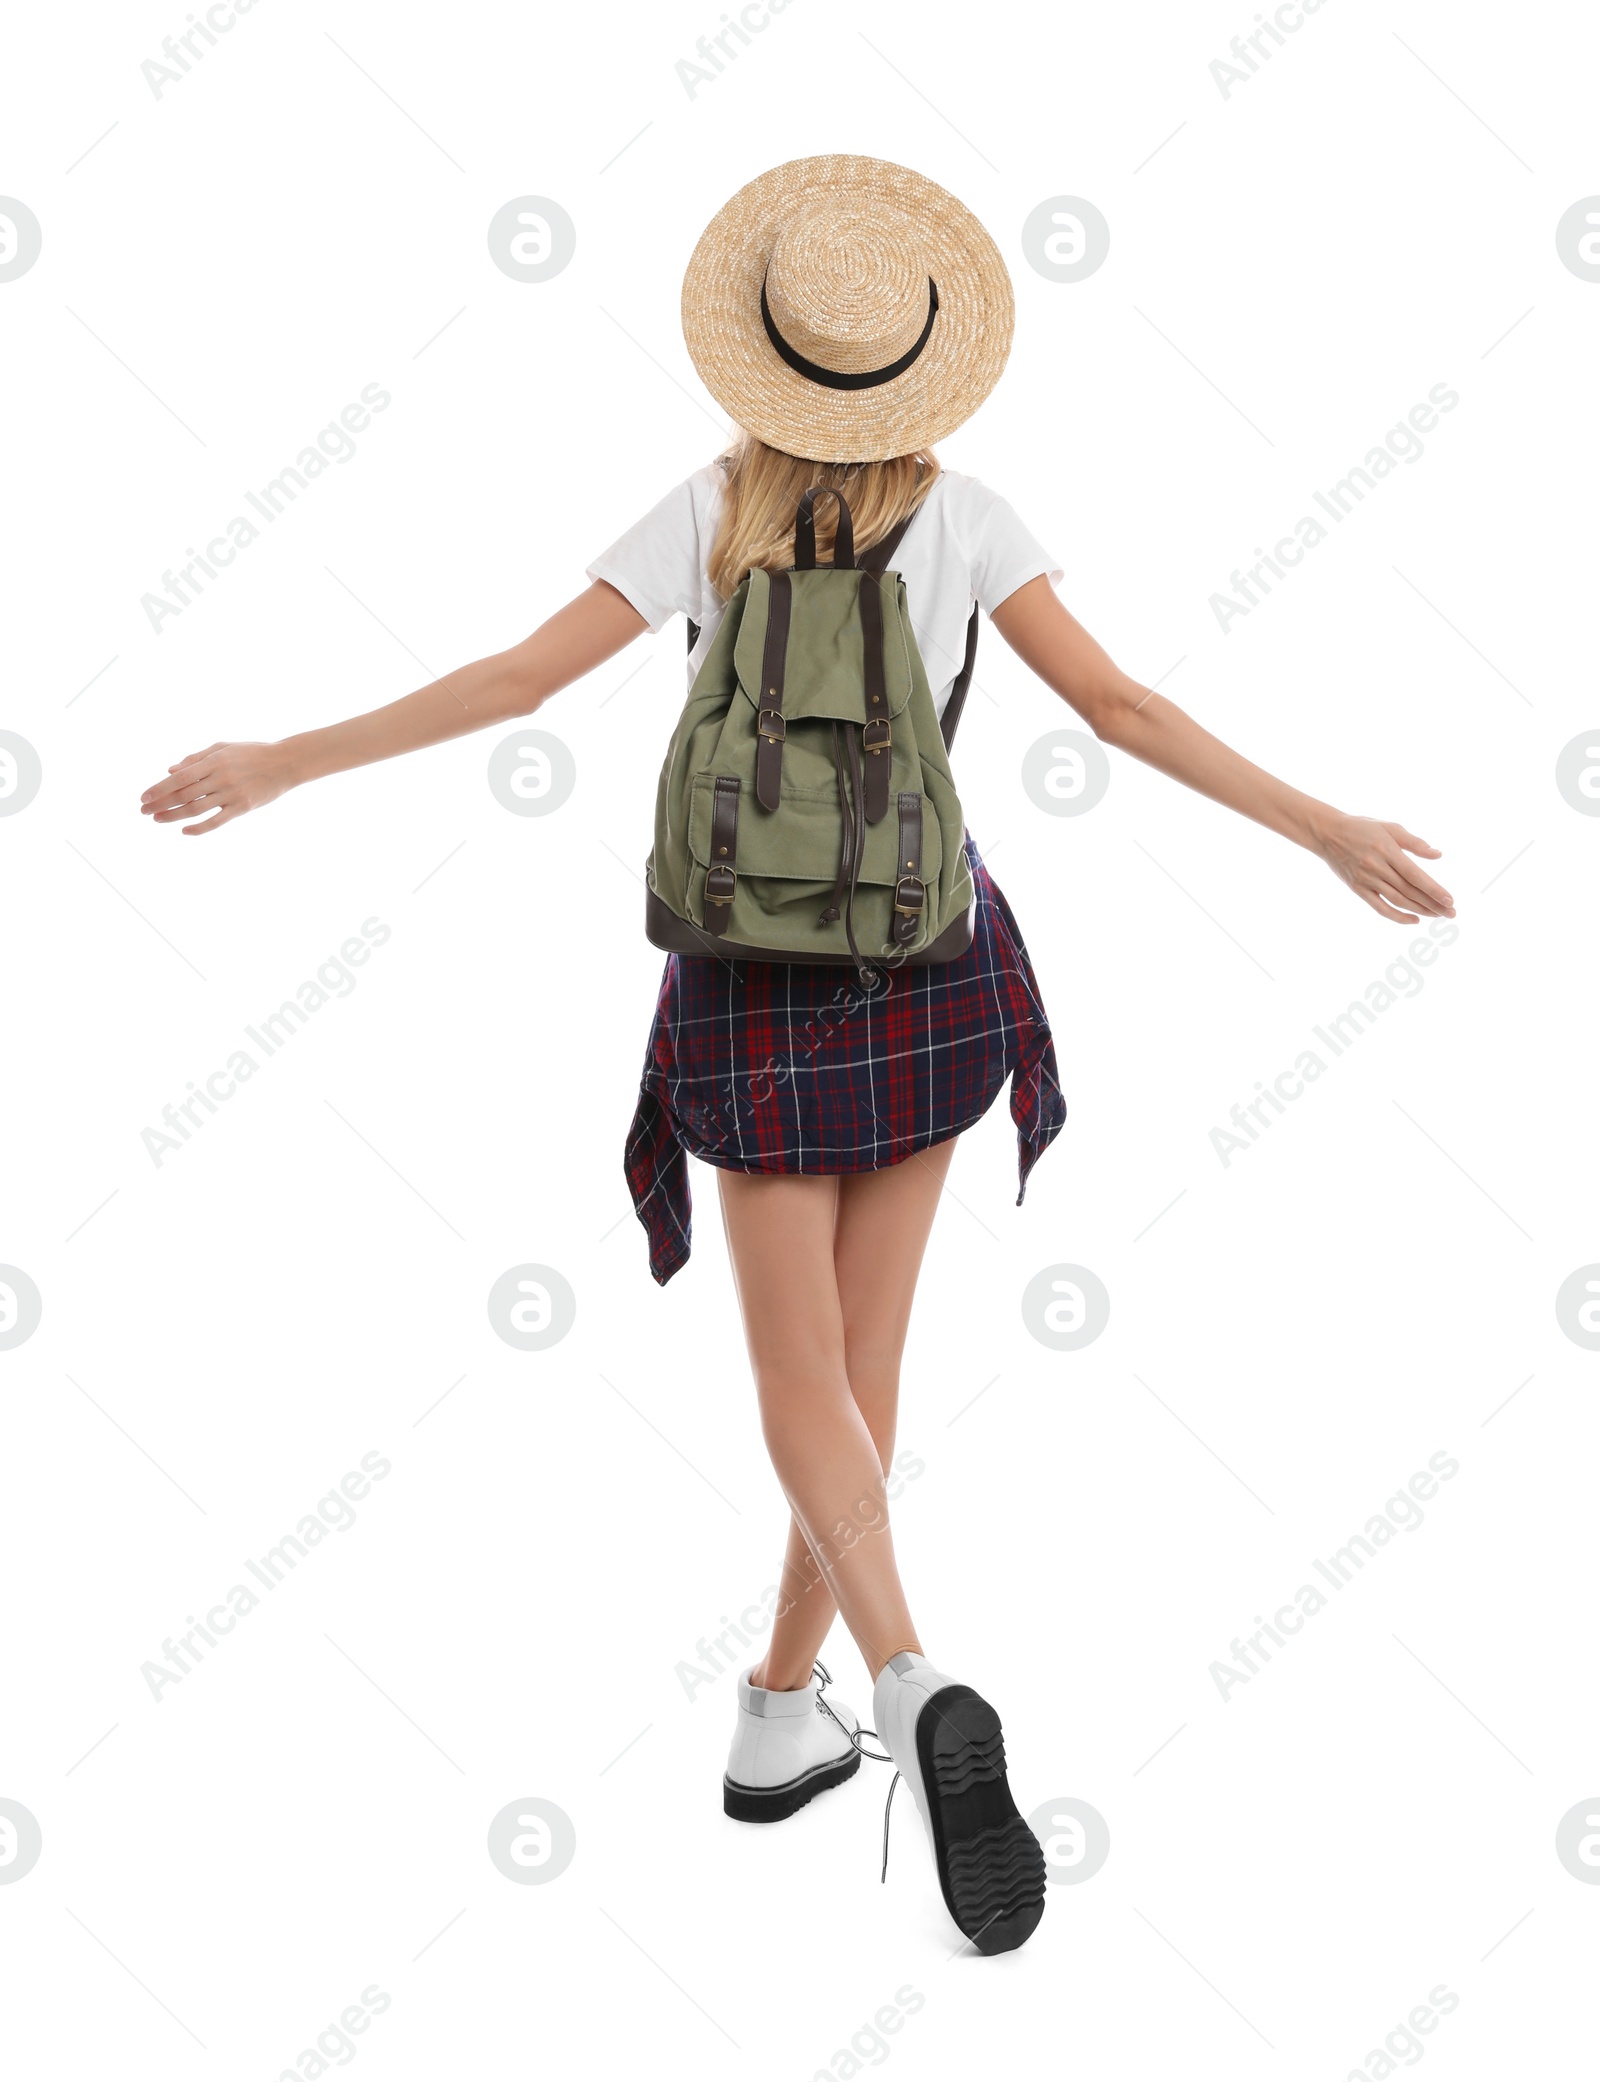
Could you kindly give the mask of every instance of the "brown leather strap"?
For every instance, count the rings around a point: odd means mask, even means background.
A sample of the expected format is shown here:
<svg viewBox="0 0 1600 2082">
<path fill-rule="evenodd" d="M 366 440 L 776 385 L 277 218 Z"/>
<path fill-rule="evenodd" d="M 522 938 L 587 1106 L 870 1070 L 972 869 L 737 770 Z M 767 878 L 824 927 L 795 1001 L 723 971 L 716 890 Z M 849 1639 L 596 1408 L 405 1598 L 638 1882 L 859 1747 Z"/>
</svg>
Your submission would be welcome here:
<svg viewBox="0 0 1600 2082">
<path fill-rule="evenodd" d="M 921 932 L 926 893 L 921 877 L 922 849 L 922 795 L 914 791 L 903 791 L 897 794 L 899 847 L 893 916 L 892 935 L 896 946 L 909 946 Z"/>
<path fill-rule="evenodd" d="M 813 511 L 815 498 L 820 494 L 834 496 L 837 502 L 838 518 L 833 556 L 833 569 L 855 569 L 852 522 L 848 504 L 838 488 L 825 486 L 807 489 L 800 499 L 795 528 L 795 569 L 812 569 L 816 567 L 815 529 Z"/>
<path fill-rule="evenodd" d="M 882 594 L 876 579 L 863 576 L 861 583 L 861 611 L 863 631 L 867 726 L 863 735 L 863 749 L 867 753 L 864 809 L 867 822 L 877 823 L 887 814 L 892 755 L 884 683 Z M 858 568 L 865 574 L 884 573 L 916 515 L 913 511 L 859 557 Z M 869 602 L 868 587 L 872 587 L 877 597 Z"/>
<path fill-rule="evenodd" d="M 975 603 L 968 624 L 963 664 L 953 683 L 940 721 L 941 733 L 946 751 L 950 751 L 973 675 L 978 638 L 980 609 Z"/>
<path fill-rule="evenodd" d="M 915 512 L 905 517 L 885 536 L 863 553 L 858 560 L 858 568 L 862 570 L 882 571 L 887 569 L 890 560 L 897 550 L 907 530 L 916 516 Z"/>
<path fill-rule="evenodd" d="M 963 664 L 953 683 L 941 720 L 941 733 L 947 752 L 951 749 L 973 675 L 979 629 L 979 608 L 975 605 L 969 618 Z M 886 571 L 906 532 L 921 510 L 920 506 L 885 537 L 863 552 L 859 560 L 859 569 Z"/>
<path fill-rule="evenodd" d="M 705 889 L 704 923 L 707 932 L 717 935 L 725 934 L 728 928 L 735 885 L 734 867 L 740 787 L 737 777 L 718 776 L 714 782 L 710 843 L 712 862 L 707 874 Z"/>
<path fill-rule="evenodd" d="M 763 808 L 776 812 L 780 802 L 783 743 L 787 734 L 783 708 L 787 644 L 791 618 L 792 592 L 787 572 L 769 572 L 768 611 L 757 710 L 756 795 Z"/>
<path fill-rule="evenodd" d="M 867 823 L 878 823 L 887 813 L 890 771 L 892 765 L 891 732 L 886 692 L 884 647 L 885 643 L 884 615 L 879 573 L 862 571 L 859 580 L 859 606 L 863 644 L 865 726 L 861 745 L 865 754 L 864 813 Z"/>
</svg>

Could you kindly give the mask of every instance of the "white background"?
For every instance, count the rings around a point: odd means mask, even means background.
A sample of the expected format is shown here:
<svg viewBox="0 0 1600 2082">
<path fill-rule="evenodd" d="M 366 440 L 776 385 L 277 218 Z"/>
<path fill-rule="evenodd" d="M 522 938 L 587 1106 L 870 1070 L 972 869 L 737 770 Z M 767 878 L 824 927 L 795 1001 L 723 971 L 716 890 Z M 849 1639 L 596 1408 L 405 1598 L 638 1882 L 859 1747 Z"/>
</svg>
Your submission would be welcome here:
<svg viewBox="0 0 1600 2082">
<path fill-rule="evenodd" d="M 1594 1258 L 1594 822 L 1556 792 L 1557 753 L 1593 727 L 1593 384 L 1600 291 L 1559 264 L 1556 220 L 1594 190 L 1595 21 L 1585 9 L 1331 0 L 1226 99 L 1207 69 L 1255 19 L 1250 5 L 962 9 L 797 0 L 692 98 L 674 71 L 722 12 L 674 4 L 542 10 L 263 0 L 159 100 L 139 72 L 186 14 L 136 1 L 17 19 L 0 88 L 0 181 L 44 226 L 39 264 L 0 290 L 6 417 L 4 716 L 44 761 L 38 800 L 2 823 L 10 991 L 2 1258 L 38 1283 L 43 1324 L 0 1361 L 7 1631 L 1 1793 L 39 1818 L 44 1855 L 0 1900 L 7 2033 L 19 2076 L 278 2077 L 374 1982 L 392 2003 L 352 2045 L 365 2075 L 967 2073 L 1011 2060 L 1099 2076 L 1379 2076 L 1383 2038 L 1442 1983 L 1460 2000 L 1420 2043 L 1430 2073 L 1573 2072 L 1600 1897 L 1556 1859 L 1557 1820 L 1594 1796 L 1595 1357 L 1557 1327 L 1555 1289 Z M 620 1163 L 660 965 L 640 923 L 654 777 L 683 685 L 678 622 L 540 713 L 576 757 L 577 791 L 555 816 L 513 817 L 485 785 L 493 735 L 323 783 L 202 841 L 138 818 L 139 791 L 213 739 L 281 735 L 372 706 L 521 636 L 582 585 L 583 564 L 720 443 L 676 325 L 680 273 L 706 219 L 767 165 L 832 149 L 910 162 L 979 211 L 1015 274 L 1017 339 L 1002 387 L 941 455 L 999 487 L 1066 565 L 1065 600 L 1123 664 L 1267 767 L 1344 808 L 1401 820 L 1440 846 L 1460 937 L 1326 1076 L 1226 1168 L 1209 1137 L 1407 946 L 1315 860 L 1115 754 L 1108 797 L 1081 819 L 1042 814 L 1021 789 L 1024 752 L 1068 717 L 987 630 L 957 763 L 972 828 L 1019 913 L 1053 1022 L 1071 1119 L 1019 1208 L 1005 1105 L 962 1140 L 910 1337 L 900 1443 L 926 1464 L 897 1507 L 900 1558 L 929 1653 L 999 1703 L 1023 1812 L 1070 1795 L 1107 1818 L 1112 1853 L 1009 1958 L 961 1957 L 907 1804 L 879 1887 L 880 1766 L 775 1830 L 741 1829 L 719 1812 L 733 1678 L 686 1693 L 677 1667 L 774 1580 L 784 1515 L 759 1437 L 709 1172 L 696 1166 L 696 1253 L 668 1290 L 650 1282 Z M 1272 598 L 1223 634 L 1207 601 L 1441 382 L 1461 403 Z M 393 403 L 310 491 L 158 636 L 139 602 L 371 382 Z M 157 1704 L 139 1671 L 371 1451 L 393 1467 L 338 1532 Z M 1208 1669 L 1441 1451 L 1460 1471 L 1322 1615 L 1224 1704 Z M 140 1138 L 369 917 L 392 934 L 338 999 L 159 1166 Z M 490 1283 L 526 1260 L 559 1267 L 577 1294 L 576 1328 L 548 1353 L 514 1352 L 489 1327 Z M 1022 1286 L 1057 1262 L 1090 1266 L 1111 1292 L 1110 1328 L 1081 1353 L 1047 1351 L 1022 1326 Z M 557 198 L 578 227 L 573 264 L 532 287 L 489 263 L 489 217 L 526 193 Z M 485 1854 L 489 1818 L 531 1796 L 573 1818 L 578 1855 L 557 1881 L 519 1888 Z M 1026 264 L 1022 220 L 1057 194 L 1092 199 L 1112 226 L 1109 261 L 1070 286 Z M 925 1999 L 893 2037 L 841 2048 L 904 1987 Z M 870 1704 L 843 1630 L 829 1648 L 844 1696 Z"/>
</svg>

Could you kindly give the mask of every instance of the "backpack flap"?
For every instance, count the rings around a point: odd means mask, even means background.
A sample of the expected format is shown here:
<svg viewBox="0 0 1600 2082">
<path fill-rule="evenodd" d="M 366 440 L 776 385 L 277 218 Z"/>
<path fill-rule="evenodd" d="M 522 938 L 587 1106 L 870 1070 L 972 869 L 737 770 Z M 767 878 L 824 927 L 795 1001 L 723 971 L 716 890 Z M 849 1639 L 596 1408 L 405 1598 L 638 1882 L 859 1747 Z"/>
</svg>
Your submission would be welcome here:
<svg viewBox="0 0 1600 2082">
<path fill-rule="evenodd" d="M 753 569 L 735 648 L 735 672 L 746 698 L 757 711 L 772 701 L 764 680 L 767 632 L 775 578 L 786 583 L 790 596 L 789 628 L 782 650 L 784 668 L 777 690 L 787 723 L 806 718 L 836 719 L 862 725 L 868 722 L 866 657 L 859 589 L 864 583 L 876 585 L 882 612 L 882 683 L 888 717 L 899 715 L 911 697 L 911 661 L 901 614 L 902 591 L 893 576 L 824 569 L 776 573 Z"/>
</svg>

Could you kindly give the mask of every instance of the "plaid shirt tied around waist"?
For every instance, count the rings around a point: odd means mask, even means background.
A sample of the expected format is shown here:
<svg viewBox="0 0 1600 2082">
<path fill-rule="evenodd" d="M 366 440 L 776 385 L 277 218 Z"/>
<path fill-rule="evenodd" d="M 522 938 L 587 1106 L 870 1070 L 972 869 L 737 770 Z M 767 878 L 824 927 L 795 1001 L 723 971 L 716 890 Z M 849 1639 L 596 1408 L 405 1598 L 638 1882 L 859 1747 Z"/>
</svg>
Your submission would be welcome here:
<svg viewBox="0 0 1600 2082">
<path fill-rule="evenodd" d="M 691 1205 L 686 1155 L 745 1172 L 828 1175 L 881 1169 L 962 1132 L 985 1114 L 1008 1076 L 1019 1147 L 1019 1205 L 1032 1169 L 1067 1119 L 1049 1024 L 1014 915 L 967 834 L 965 844 L 976 895 L 974 939 L 966 954 L 949 963 L 881 970 L 869 988 L 851 967 L 668 955 L 652 1026 L 636 1110 L 626 1143 L 625 1170 L 636 1212 L 648 1235 L 650 1273 L 663 1286 L 690 1255 Z"/>
</svg>

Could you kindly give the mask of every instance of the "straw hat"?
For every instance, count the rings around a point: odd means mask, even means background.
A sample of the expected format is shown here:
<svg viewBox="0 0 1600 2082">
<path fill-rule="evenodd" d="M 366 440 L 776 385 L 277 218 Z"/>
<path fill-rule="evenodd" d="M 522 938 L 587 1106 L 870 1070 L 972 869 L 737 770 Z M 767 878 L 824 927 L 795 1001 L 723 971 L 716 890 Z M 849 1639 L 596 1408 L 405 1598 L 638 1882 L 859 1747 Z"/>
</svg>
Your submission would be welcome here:
<svg viewBox="0 0 1600 2082">
<path fill-rule="evenodd" d="M 944 189 L 908 168 L 870 157 L 829 154 L 781 164 L 743 187 L 713 218 L 694 249 L 683 284 L 682 319 L 688 351 L 709 391 L 742 428 L 789 454 L 827 462 L 885 460 L 936 442 L 966 420 L 986 398 L 1006 365 L 1015 309 L 1010 278 L 998 248 L 976 217 Z"/>
</svg>

